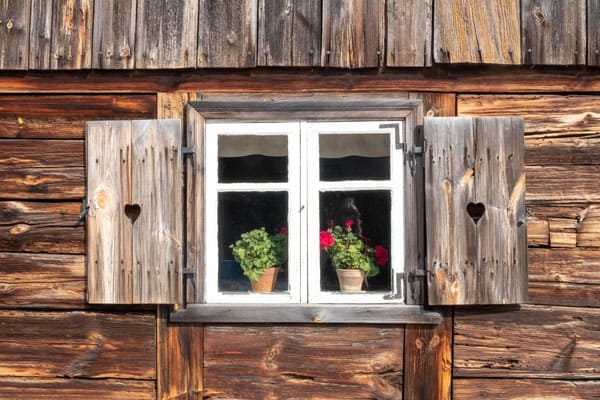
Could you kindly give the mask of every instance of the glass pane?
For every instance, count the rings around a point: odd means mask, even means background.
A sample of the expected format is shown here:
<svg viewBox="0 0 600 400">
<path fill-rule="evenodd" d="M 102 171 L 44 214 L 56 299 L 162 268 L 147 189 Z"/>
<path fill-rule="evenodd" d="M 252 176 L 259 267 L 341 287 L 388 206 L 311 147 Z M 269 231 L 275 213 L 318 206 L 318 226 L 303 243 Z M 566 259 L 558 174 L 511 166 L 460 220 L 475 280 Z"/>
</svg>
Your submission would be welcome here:
<svg viewBox="0 0 600 400">
<path fill-rule="evenodd" d="M 324 181 L 357 180 L 385 180 L 390 179 L 390 140 L 388 134 L 323 134 L 319 136 L 320 179 Z"/>
<path fill-rule="evenodd" d="M 259 265 L 276 260 L 284 260 L 278 272 L 273 292 L 285 292 L 289 291 L 287 261 L 287 233 L 288 197 L 287 192 L 235 192 L 233 193 L 219 193 L 218 197 L 219 205 L 218 209 L 219 277 L 219 292 L 245 292 L 251 290 L 250 280 L 243 273 L 240 263 Z M 261 260 L 254 262 L 252 255 L 258 252 L 254 249 L 246 250 L 246 261 L 235 260 L 234 251 L 230 246 L 241 240 L 243 234 L 262 228 L 266 229 L 266 234 L 255 233 L 248 240 L 251 246 L 257 246 L 256 240 L 267 237 L 267 241 L 275 253 L 268 252 L 267 259 L 263 258 L 265 253 L 260 253 Z M 261 242 L 260 246 L 264 249 L 265 243 Z"/>
<path fill-rule="evenodd" d="M 255 135 L 233 136 L 225 136 L 221 135 L 218 139 L 218 181 L 223 183 L 247 182 L 251 183 L 268 182 L 286 182 L 288 173 L 287 136 L 261 136 Z"/>
<path fill-rule="evenodd" d="M 391 254 L 389 250 L 391 243 L 391 192 L 386 190 L 371 191 L 325 192 L 320 193 L 320 205 L 321 285 L 321 290 L 328 291 L 339 291 L 340 287 L 336 268 L 362 265 L 363 269 L 369 270 L 365 281 L 359 280 L 360 291 L 391 291 Z"/>
</svg>

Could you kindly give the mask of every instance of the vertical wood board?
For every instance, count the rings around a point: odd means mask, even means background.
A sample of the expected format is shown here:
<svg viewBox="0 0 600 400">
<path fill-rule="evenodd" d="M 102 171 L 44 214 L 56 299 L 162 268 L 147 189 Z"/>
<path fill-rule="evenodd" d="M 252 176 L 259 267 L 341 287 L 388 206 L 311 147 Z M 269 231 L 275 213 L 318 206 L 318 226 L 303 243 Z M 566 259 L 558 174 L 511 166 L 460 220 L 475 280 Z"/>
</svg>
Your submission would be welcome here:
<svg viewBox="0 0 600 400">
<path fill-rule="evenodd" d="M 20 70 L 28 68 L 29 54 L 29 46 L 30 14 L 31 0 L 2 0 L 0 3 L 0 69 L 7 70 Z"/>
<path fill-rule="evenodd" d="M 51 38 L 52 32 L 53 0 L 31 0 L 31 18 L 29 40 L 29 69 L 40 70 L 50 68 Z"/>
<path fill-rule="evenodd" d="M 386 66 L 395 67 L 414 67 L 431 66 L 431 59 L 432 13 L 432 0 L 388 0 L 386 4 L 387 27 L 386 38 Z"/>
<path fill-rule="evenodd" d="M 588 51 L 587 60 L 588 65 L 600 66 L 600 0 L 587 0 L 587 47 Z"/>
<path fill-rule="evenodd" d="M 584 65 L 586 60 L 586 0 L 568 0 L 564 1 L 544 0 L 521 0 L 522 24 L 522 59 L 524 64 L 533 65 Z M 598 21 L 590 21 L 597 26 Z"/>
<path fill-rule="evenodd" d="M 520 19 L 519 0 L 464 0 L 460 1 L 448 0 L 436 0 L 435 8 L 434 45 L 434 60 L 438 63 L 480 63 L 503 64 L 520 64 Z"/>
<path fill-rule="evenodd" d="M 259 0 L 258 19 L 258 65 L 263 66 L 316 66 L 320 64 L 321 18 L 322 0 Z"/>
<path fill-rule="evenodd" d="M 53 9 L 51 41 L 51 46 L 50 69 L 58 70 L 81 69 L 91 69 L 92 51 L 93 7 L 93 0 L 54 0 Z"/>
<path fill-rule="evenodd" d="M 429 304 L 495 304 L 518 303 L 526 301 L 527 288 L 526 225 L 523 220 L 525 213 L 524 203 L 525 181 L 523 166 L 523 119 L 507 117 L 491 119 L 458 117 L 453 119 L 425 118 L 425 149 L 427 233 L 427 260 Z"/>
<path fill-rule="evenodd" d="M 355 68 L 376 67 L 381 66 L 384 55 L 385 18 L 385 2 L 381 0 L 323 0 L 321 55 L 321 65 L 326 67 Z"/>
<path fill-rule="evenodd" d="M 94 12 L 93 54 L 92 62 L 93 68 L 104 69 L 131 69 L 134 67 L 136 16 L 136 0 L 103 0 L 94 2 Z"/>
<path fill-rule="evenodd" d="M 176 68 L 196 68 L 196 34 L 198 27 L 198 1 L 190 0 L 137 0 L 135 63 L 136 68 L 143 69 Z"/>
</svg>

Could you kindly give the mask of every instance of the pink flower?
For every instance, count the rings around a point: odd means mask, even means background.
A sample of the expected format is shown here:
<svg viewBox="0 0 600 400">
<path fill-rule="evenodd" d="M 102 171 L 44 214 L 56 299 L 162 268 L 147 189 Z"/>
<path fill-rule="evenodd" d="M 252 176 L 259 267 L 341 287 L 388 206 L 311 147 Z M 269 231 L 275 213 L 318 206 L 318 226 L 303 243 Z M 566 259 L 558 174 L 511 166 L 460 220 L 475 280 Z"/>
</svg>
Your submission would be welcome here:
<svg viewBox="0 0 600 400">
<path fill-rule="evenodd" d="M 375 247 L 375 255 L 376 263 L 381 266 L 385 264 L 386 264 L 389 259 L 389 256 L 388 251 L 382 246 L 378 245 L 376 246 Z"/>
<path fill-rule="evenodd" d="M 288 233 L 288 228 L 286 227 L 281 227 L 280 230 L 280 234 L 285 235 L 289 234 Z"/>
<path fill-rule="evenodd" d="M 353 226 L 354 222 L 353 220 L 348 220 L 344 223 L 345 227 L 350 228 Z"/>
<path fill-rule="evenodd" d="M 334 243 L 334 239 L 332 235 L 329 232 L 325 231 L 321 231 L 320 234 L 320 244 L 321 250 L 323 250 L 333 245 Z"/>
</svg>

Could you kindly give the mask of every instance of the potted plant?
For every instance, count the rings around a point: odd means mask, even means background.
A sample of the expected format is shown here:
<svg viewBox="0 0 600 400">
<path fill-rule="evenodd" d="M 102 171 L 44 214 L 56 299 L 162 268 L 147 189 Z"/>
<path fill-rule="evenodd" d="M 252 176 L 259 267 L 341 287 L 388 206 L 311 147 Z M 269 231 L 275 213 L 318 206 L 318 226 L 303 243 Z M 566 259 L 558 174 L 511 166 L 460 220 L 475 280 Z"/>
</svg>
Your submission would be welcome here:
<svg viewBox="0 0 600 400">
<path fill-rule="evenodd" d="M 389 256 L 387 250 L 382 246 L 371 247 L 355 234 L 352 230 L 353 220 L 347 220 L 343 227 L 338 225 L 320 232 L 320 244 L 321 250 L 327 252 L 333 265 L 336 269 L 341 292 L 361 292 L 363 281 L 367 278 L 375 276 L 379 273 L 379 267 L 387 263 Z"/>
<path fill-rule="evenodd" d="M 276 235 L 270 236 L 263 227 L 240 234 L 242 237 L 230 246 L 235 260 L 239 263 L 244 275 L 250 280 L 252 291 L 266 293 L 270 292 L 274 289 L 278 273 L 280 269 L 287 260 L 287 232 L 282 231 Z"/>
</svg>

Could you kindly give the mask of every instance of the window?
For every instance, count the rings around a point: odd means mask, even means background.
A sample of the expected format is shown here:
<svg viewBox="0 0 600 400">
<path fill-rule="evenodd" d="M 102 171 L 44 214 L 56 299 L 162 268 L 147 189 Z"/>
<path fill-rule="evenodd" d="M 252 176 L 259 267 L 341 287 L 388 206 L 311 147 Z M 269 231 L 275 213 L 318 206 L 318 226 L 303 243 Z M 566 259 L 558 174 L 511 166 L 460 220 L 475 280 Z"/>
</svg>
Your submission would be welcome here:
<svg viewBox="0 0 600 400">
<path fill-rule="evenodd" d="M 205 229 L 206 245 L 204 299 L 205 303 L 362 303 L 403 302 L 399 279 L 393 279 L 403 272 L 403 167 L 400 140 L 403 121 L 351 121 L 319 122 L 303 121 L 239 122 L 206 120 L 205 125 L 205 210 L 206 220 Z M 284 230 L 287 237 L 288 261 L 278 275 L 274 289 L 269 293 L 253 292 L 238 263 L 234 261 L 230 247 L 244 232 L 263 227 L 272 235 Z M 352 292 L 340 292 L 336 270 L 327 252 L 320 249 L 320 233 L 336 225 L 341 226 L 358 236 L 364 247 L 363 252 L 378 250 L 384 253 L 377 260 L 379 273 L 364 280 L 363 288 Z"/>
</svg>

